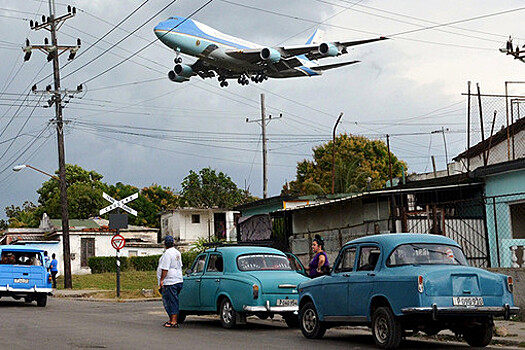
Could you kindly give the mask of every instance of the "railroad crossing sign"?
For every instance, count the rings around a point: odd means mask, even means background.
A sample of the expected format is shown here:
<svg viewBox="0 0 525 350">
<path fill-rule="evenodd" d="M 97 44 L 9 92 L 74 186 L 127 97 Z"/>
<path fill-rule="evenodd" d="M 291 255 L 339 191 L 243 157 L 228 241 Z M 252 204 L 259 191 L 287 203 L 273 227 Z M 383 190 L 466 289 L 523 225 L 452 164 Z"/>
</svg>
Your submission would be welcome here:
<svg viewBox="0 0 525 350">
<path fill-rule="evenodd" d="M 125 204 L 130 202 L 138 198 L 139 193 L 138 192 L 123 199 L 119 201 L 113 198 L 104 192 L 103 194 L 103 198 L 110 202 L 112 204 L 104 208 L 99 211 L 100 215 L 104 214 L 114 209 L 119 208 L 120 208 L 135 216 L 137 216 L 137 211 L 131 208 L 126 205 Z"/>
<path fill-rule="evenodd" d="M 114 249 L 119 250 L 123 248 L 124 248 L 126 241 L 125 243 L 125 239 L 122 235 L 118 234 L 116 235 L 114 235 L 111 240 L 111 245 L 112 245 Z"/>
</svg>

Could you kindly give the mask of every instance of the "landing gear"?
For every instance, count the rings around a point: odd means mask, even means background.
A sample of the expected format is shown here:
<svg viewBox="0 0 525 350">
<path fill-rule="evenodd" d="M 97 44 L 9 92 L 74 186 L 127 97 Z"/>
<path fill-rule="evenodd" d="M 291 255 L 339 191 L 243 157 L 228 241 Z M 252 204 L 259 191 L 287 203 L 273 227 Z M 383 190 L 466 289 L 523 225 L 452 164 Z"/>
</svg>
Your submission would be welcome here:
<svg viewBox="0 0 525 350">
<path fill-rule="evenodd" d="M 177 52 L 175 59 L 174 60 L 175 65 L 176 64 L 178 64 L 182 63 L 182 56 L 181 58 Z"/>
<path fill-rule="evenodd" d="M 260 72 L 256 74 L 256 75 L 251 77 L 251 80 L 256 83 L 260 83 L 269 78 L 263 73 L 265 72 Z"/>
<path fill-rule="evenodd" d="M 218 80 L 219 80 L 221 88 L 222 87 L 226 87 L 230 84 L 225 80 L 227 79 L 223 76 L 219 76 Z"/>
<path fill-rule="evenodd" d="M 248 80 L 246 75 L 242 74 L 244 75 L 242 75 L 238 78 L 238 82 L 239 84 L 245 86 L 243 85 L 247 85 L 249 84 L 249 80 Z"/>
</svg>

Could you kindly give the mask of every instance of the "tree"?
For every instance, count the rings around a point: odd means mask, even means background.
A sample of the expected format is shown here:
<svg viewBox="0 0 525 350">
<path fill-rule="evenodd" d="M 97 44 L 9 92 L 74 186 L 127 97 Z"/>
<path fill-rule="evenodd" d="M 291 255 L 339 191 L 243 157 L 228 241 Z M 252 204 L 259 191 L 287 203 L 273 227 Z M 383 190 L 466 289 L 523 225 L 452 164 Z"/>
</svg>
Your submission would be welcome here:
<svg viewBox="0 0 525 350">
<path fill-rule="evenodd" d="M 22 227 L 37 227 L 39 224 L 39 220 L 36 214 L 37 207 L 31 201 L 26 201 L 21 208 L 17 206 L 12 205 L 5 208 L 6 215 L 8 219 L 7 223 L 9 227 L 21 228 Z"/>
<path fill-rule="evenodd" d="M 201 208 L 210 208 L 214 207 L 223 208 L 230 208 L 254 200 L 252 196 L 246 191 L 239 189 L 236 184 L 232 181 L 230 177 L 222 172 L 217 173 L 216 171 L 210 168 L 204 168 L 197 173 L 191 170 L 188 176 L 185 177 L 182 183 L 182 189 L 181 193 L 182 205 L 187 206 Z"/>
<path fill-rule="evenodd" d="M 383 188 L 389 178 L 389 163 L 388 150 L 385 143 L 379 140 L 371 140 L 361 136 L 342 134 L 335 139 L 336 150 L 335 157 L 335 193 L 352 193 L 361 192 L 370 189 Z M 283 194 L 302 195 L 310 195 L 314 194 L 321 195 L 331 193 L 331 177 L 333 141 L 313 148 L 313 161 L 305 160 L 297 164 L 296 179 L 283 187 Z M 407 170 L 406 163 L 397 159 L 392 153 L 392 177 L 401 176 L 403 166 Z"/>
</svg>

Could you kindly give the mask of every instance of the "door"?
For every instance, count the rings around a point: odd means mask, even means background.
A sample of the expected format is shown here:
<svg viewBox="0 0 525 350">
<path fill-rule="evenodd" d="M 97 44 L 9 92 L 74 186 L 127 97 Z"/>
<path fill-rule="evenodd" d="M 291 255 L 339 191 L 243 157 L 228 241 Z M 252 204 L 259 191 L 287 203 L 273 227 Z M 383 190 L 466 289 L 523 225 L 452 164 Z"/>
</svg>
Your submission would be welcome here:
<svg viewBox="0 0 525 350">
<path fill-rule="evenodd" d="M 223 259 L 221 254 L 213 253 L 210 254 L 204 274 L 202 275 L 200 287 L 200 308 L 203 310 L 216 310 L 217 306 L 215 302 L 216 300 L 217 291 L 218 291 L 223 273 Z"/>
<path fill-rule="evenodd" d="M 324 279 L 322 295 L 329 295 L 330 299 L 322 298 L 319 300 L 321 312 L 326 316 L 348 316 L 348 296 L 349 281 L 354 269 L 356 252 L 356 249 L 353 245 L 342 250 L 333 271 L 330 276 L 323 277 Z"/>
<path fill-rule="evenodd" d="M 215 236 L 219 239 L 226 239 L 226 214 L 224 213 L 214 213 L 214 232 Z"/>
<path fill-rule="evenodd" d="M 189 310 L 198 309 L 200 306 L 200 287 L 201 281 L 203 274 L 207 256 L 207 254 L 202 254 L 197 257 L 192 266 L 192 273 L 184 278 L 184 285 L 180 297 L 181 309 Z"/>
<path fill-rule="evenodd" d="M 368 313 L 369 297 L 372 291 L 376 274 L 381 256 L 379 247 L 375 245 L 366 245 L 359 248 L 358 264 L 356 270 L 351 276 L 349 285 L 349 302 L 350 316 L 366 316 Z"/>
<path fill-rule="evenodd" d="M 81 267 L 88 267 L 88 258 L 94 256 L 95 256 L 95 239 L 93 238 L 81 238 Z"/>
</svg>

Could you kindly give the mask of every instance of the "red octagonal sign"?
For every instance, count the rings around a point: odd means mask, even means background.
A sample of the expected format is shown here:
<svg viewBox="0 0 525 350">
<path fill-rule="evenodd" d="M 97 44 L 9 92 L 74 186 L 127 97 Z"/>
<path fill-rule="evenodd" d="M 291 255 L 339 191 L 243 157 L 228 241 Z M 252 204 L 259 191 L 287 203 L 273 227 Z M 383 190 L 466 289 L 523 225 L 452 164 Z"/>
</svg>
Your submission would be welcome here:
<svg viewBox="0 0 525 350">
<path fill-rule="evenodd" d="M 111 244 L 114 249 L 118 250 L 122 249 L 125 245 L 125 239 L 122 235 L 118 234 L 116 235 L 114 235 L 111 240 Z"/>
</svg>

